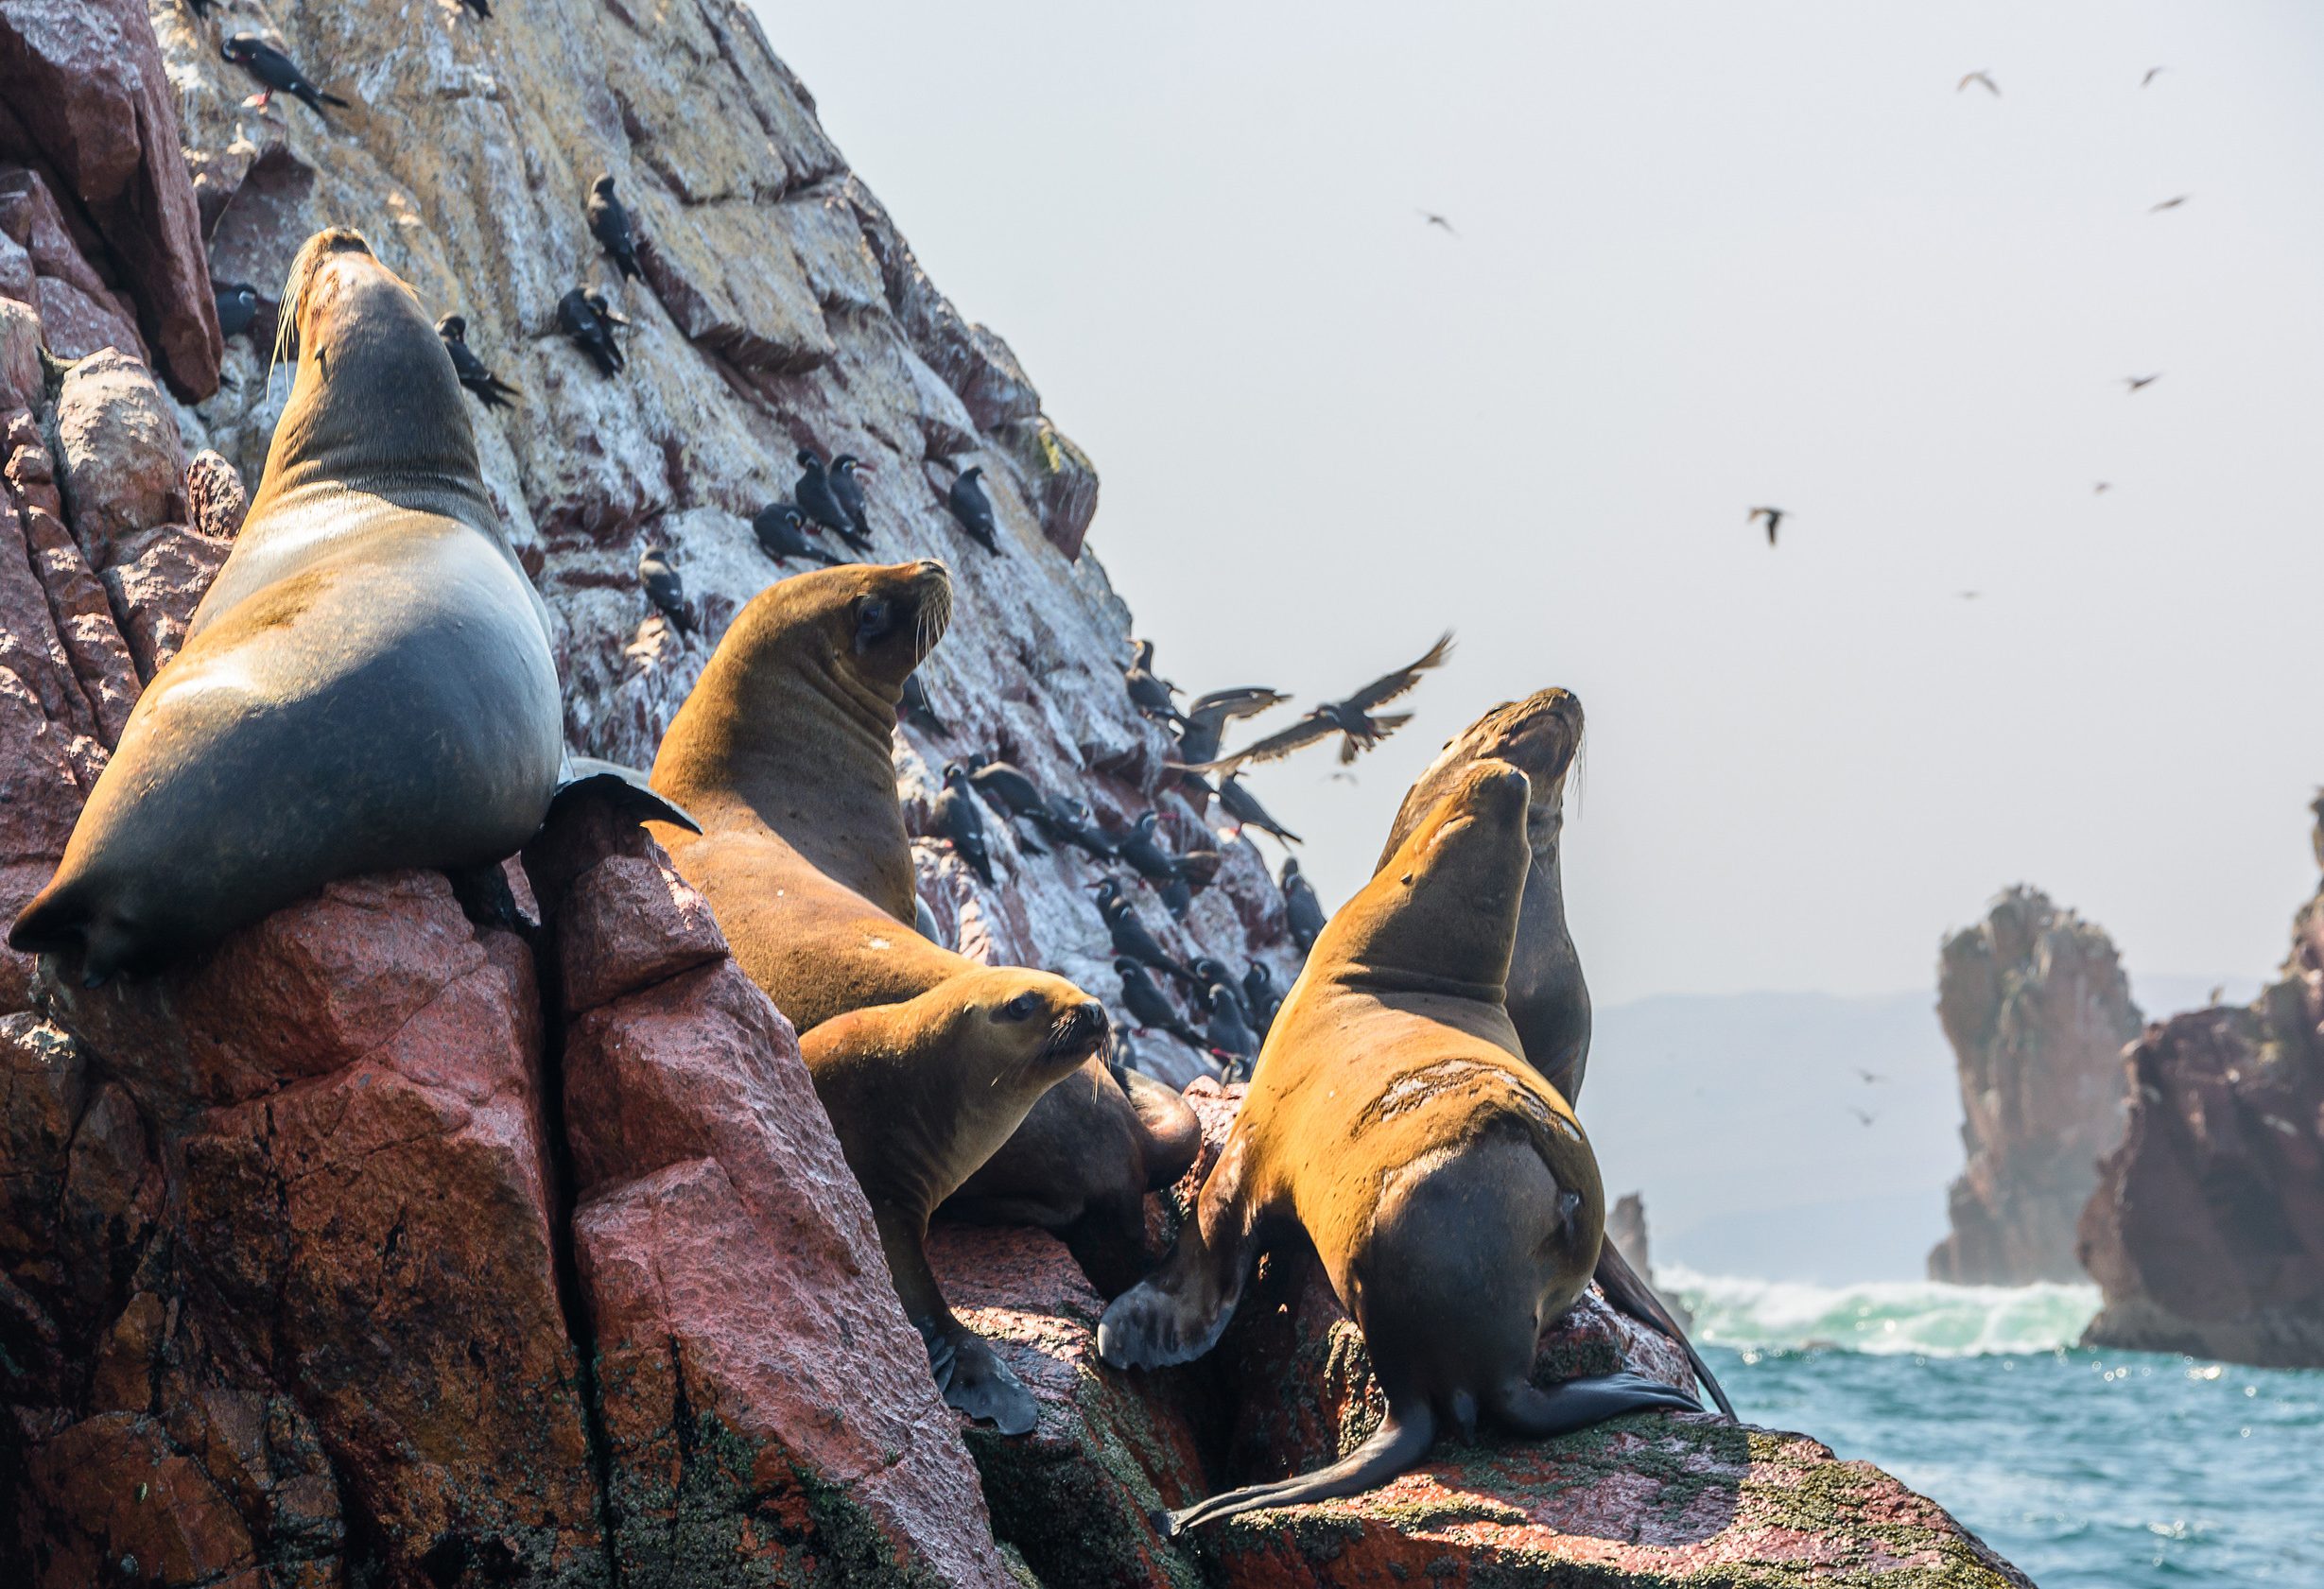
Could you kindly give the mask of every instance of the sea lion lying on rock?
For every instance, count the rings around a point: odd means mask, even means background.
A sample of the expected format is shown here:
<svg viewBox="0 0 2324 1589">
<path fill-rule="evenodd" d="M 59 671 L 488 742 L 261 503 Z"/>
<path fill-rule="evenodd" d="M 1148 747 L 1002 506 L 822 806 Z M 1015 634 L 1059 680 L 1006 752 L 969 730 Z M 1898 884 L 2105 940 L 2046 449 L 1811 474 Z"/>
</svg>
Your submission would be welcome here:
<svg viewBox="0 0 2324 1589">
<path fill-rule="evenodd" d="M 87 985 L 180 959 L 338 877 L 410 866 L 468 872 L 514 854 L 540 827 L 561 785 L 571 777 L 630 779 L 657 814 L 680 825 L 688 820 L 621 769 L 563 757 L 561 700 L 544 606 L 509 545 L 482 482 L 470 418 L 451 359 L 410 288 L 375 259 L 358 233 L 338 228 L 312 235 L 295 257 L 282 299 L 280 351 L 298 356 L 297 372 L 254 499 L 230 554 L 193 616 L 184 646 L 143 692 L 78 821 L 55 877 L 16 919 L 8 940 L 19 951 L 79 953 Z"/>
<path fill-rule="evenodd" d="M 906 680 L 943 636 L 951 613 L 951 579 L 940 562 L 879 566 L 850 564 L 786 579 L 762 592 L 738 613 L 662 742 L 652 786 L 697 815 L 702 834 L 660 833 L 680 872 L 708 898 L 739 964 L 806 1035 L 852 1011 L 912 1001 L 954 977 L 990 970 L 930 941 L 918 931 L 912 864 L 891 758 L 893 726 Z M 965 1178 L 980 1209 L 1073 1219 L 1088 1209 L 1121 1209 L 1182 1173 L 1200 1147 L 1193 1112 L 1165 1087 L 1131 1073 L 1118 1078 L 1093 1054 L 1070 1081 L 1041 1096 L 1021 1126 Z M 934 1156 L 951 1167 L 959 1158 L 950 1145 Z"/>
<path fill-rule="evenodd" d="M 1389 1409 L 1378 1432 L 1341 1462 L 1285 1481 L 1230 1492 L 1171 1515 L 1171 1530 L 1242 1511 L 1358 1494 L 1415 1463 L 1444 1425 L 1469 1435 L 1480 1418 L 1510 1433 L 1544 1437 L 1646 1408 L 1699 1409 L 1677 1390 L 1626 1373 L 1537 1389 L 1529 1379 L 1541 1329 L 1582 1296 L 1603 1240 L 1604 1195 L 1594 1157 L 1568 1105 L 1525 1061 L 1502 1001 L 1527 869 L 1528 779 L 1516 767 L 1485 760 L 1466 769 L 1376 877 L 1330 920 L 1278 1014 L 1246 1098 L 1175 1249 L 1160 1269 L 1112 1304 L 1099 1326 L 1100 1356 L 1118 1367 L 1152 1367 L 1191 1360 L 1218 1341 L 1258 1252 L 1297 1226 L 1306 1232 L 1339 1299 L 1361 1330 Z"/>
</svg>

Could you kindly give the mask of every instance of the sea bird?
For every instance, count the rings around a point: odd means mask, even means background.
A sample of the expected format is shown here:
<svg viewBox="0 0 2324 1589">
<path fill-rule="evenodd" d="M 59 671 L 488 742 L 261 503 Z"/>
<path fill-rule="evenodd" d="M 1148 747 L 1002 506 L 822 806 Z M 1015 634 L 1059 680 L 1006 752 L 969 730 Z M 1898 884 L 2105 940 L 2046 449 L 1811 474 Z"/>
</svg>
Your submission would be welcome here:
<svg viewBox="0 0 2324 1589">
<path fill-rule="evenodd" d="M 1956 85 L 1956 93 L 1964 92 L 1971 83 L 1980 84 L 1995 96 L 2000 96 L 2002 92 L 1989 74 L 1989 70 L 1980 69 L 1964 75 Z"/>
<path fill-rule="evenodd" d="M 269 45 L 256 34 L 241 31 L 222 42 L 219 54 L 224 60 L 240 66 L 263 87 L 243 103 L 249 108 L 263 109 L 276 91 L 292 94 L 321 116 L 325 104 L 347 109 L 349 101 L 318 89 L 287 56 Z"/>
<path fill-rule="evenodd" d="M 667 547 L 650 544 L 641 555 L 637 569 L 639 579 L 651 603 L 682 635 L 691 632 L 695 625 L 685 600 L 683 579 Z"/>
<path fill-rule="evenodd" d="M 1348 697 L 1315 706 L 1293 725 L 1194 769 L 1231 772 L 1246 763 L 1276 760 L 1336 733 L 1342 735 L 1338 757 L 1343 766 L 1352 763 L 1410 719 L 1410 713 L 1374 716 L 1374 709 L 1409 692 L 1418 683 L 1421 673 L 1441 665 L 1450 654 L 1454 635 L 1448 630 L 1416 661 L 1379 678 Z"/>
<path fill-rule="evenodd" d="M 1756 524 L 1764 518 L 1768 544 L 1773 548 L 1777 544 L 1779 525 L 1786 513 L 1786 510 L 1775 507 L 1760 506 L 1750 508 L 1747 518 L 1747 524 Z"/>
<path fill-rule="evenodd" d="M 519 394 L 518 389 L 492 373 L 465 342 L 466 323 L 463 316 L 450 313 L 437 322 L 437 328 L 454 366 L 460 384 L 476 395 L 487 408 L 513 406 L 511 400 Z"/>
<path fill-rule="evenodd" d="M 594 180 L 584 211 L 590 233 L 613 260 L 623 279 L 634 279 L 643 276 L 636 253 L 632 218 L 626 207 L 616 196 L 614 176 L 602 173 Z"/>
</svg>

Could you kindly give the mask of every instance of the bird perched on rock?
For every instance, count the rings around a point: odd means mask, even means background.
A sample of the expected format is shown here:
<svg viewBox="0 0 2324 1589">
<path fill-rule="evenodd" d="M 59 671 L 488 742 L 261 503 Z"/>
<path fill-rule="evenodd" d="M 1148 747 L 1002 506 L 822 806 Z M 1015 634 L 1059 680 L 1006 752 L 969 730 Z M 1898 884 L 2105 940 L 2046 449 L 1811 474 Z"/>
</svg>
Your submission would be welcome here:
<svg viewBox="0 0 2324 1589">
<path fill-rule="evenodd" d="M 1062 844 L 1071 844 L 1101 862 L 1118 859 L 1117 844 L 1097 824 L 1087 804 L 1076 797 L 1062 795 L 1051 798 L 1048 814 L 1031 819 L 1043 833 Z"/>
<path fill-rule="evenodd" d="M 683 579 L 667 547 L 651 544 L 642 553 L 637 568 L 639 579 L 651 603 L 682 635 L 693 632 L 694 622 L 685 600 Z"/>
<path fill-rule="evenodd" d="M 1262 961 L 1255 961 L 1246 970 L 1242 981 L 1246 1006 L 1255 1028 L 1263 1040 L 1271 1030 L 1273 1021 L 1284 996 L 1283 992 L 1276 984 L 1271 967 Z"/>
<path fill-rule="evenodd" d="M 643 274 L 638 261 L 631 215 L 616 195 L 614 176 L 602 173 L 595 179 L 584 209 L 589 230 L 625 279 L 637 279 Z"/>
<path fill-rule="evenodd" d="M 1161 989 L 1151 979 L 1137 960 L 1120 956 L 1112 963 L 1123 985 L 1123 1003 L 1134 1026 L 1141 1029 L 1161 1029 L 1206 1057 L 1209 1048 L 1205 1041 L 1180 1016 Z"/>
<path fill-rule="evenodd" d="M 832 492 L 854 529 L 856 538 L 863 544 L 869 545 L 872 532 L 866 494 L 858 475 L 866 468 L 854 454 L 841 454 L 833 459 L 828 472 Z"/>
<path fill-rule="evenodd" d="M 1349 697 L 1314 707 L 1294 725 L 1202 767 L 1198 770 L 1231 771 L 1249 762 L 1275 760 L 1337 733 L 1343 736 L 1338 757 L 1343 766 L 1351 763 L 1410 719 L 1410 713 L 1373 717 L 1373 709 L 1403 695 L 1418 684 L 1420 674 L 1440 665 L 1451 652 L 1453 637 L 1449 630 L 1416 662 L 1376 680 Z"/>
<path fill-rule="evenodd" d="M 1290 700 L 1289 695 L 1265 687 L 1246 686 L 1210 692 L 1195 699 L 1183 714 L 1176 758 L 1183 768 L 1204 765 L 1218 755 L 1226 724 L 1240 718 L 1254 716 Z"/>
<path fill-rule="evenodd" d="M 249 331 L 258 317 L 261 305 L 259 295 L 251 284 L 214 280 L 214 298 L 221 337 L 229 338 Z"/>
<path fill-rule="evenodd" d="M 240 66 L 263 87 L 244 103 L 251 108 L 263 109 L 276 91 L 293 95 L 321 116 L 325 105 L 347 108 L 350 102 L 318 89 L 290 59 L 253 33 L 242 32 L 228 37 L 219 46 L 222 60 Z"/>
<path fill-rule="evenodd" d="M 900 717 L 928 733 L 941 736 L 948 736 L 950 731 L 934 707 L 925 683 L 915 672 L 907 675 L 901 693 L 898 709 Z"/>
<path fill-rule="evenodd" d="M 1314 891 L 1302 873 L 1295 857 L 1286 856 L 1280 872 L 1279 882 L 1285 904 L 1287 921 L 1292 937 L 1303 954 L 1309 950 L 1326 924 L 1327 917 Z"/>
<path fill-rule="evenodd" d="M 1776 545 L 1780 523 L 1787 511 L 1781 508 L 1761 506 L 1750 508 L 1747 518 L 1747 524 L 1756 524 L 1764 519 L 1768 544 L 1772 548 Z"/>
<path fill-rule="evenodd" d="M 852 520 L 834 487 L 821 457 L 812 450 L 803 447 L 797 451 L 794 458 L 804 470 L 794 485 L 794 499 L 799 510 L 811 524 L 832 530 L 858 552 L 868 549 L 868 542 L 858 539 Z"/>
<path fill-rule="evenodd" d="M 1260 1045 L 1258 1034 L 1253 1028 L 1240 991 L 1220 967 L 1220 976 L 1204 980 L 1203 990 L 1207 1009 L 1205 1035 L 1209 1048 L 1223 1061 L 1224 1080 L 1246 1079 Z"/>
<path fill-rule="evenodd" d="M 1139 816 L 1129 832 L 1115 840 L 1116 853 L 1153 884 L 1165 884 L 1183 880 L 1180 864 L 1161 841 L 1158 833 L 1159 814 L 1149 810 Z"/>
<path fill-rule="evenodd" d="M 1002 556 L 997 542 L 997 522 L 992 504 L 980 480 L 982 466 L 972 466 L 956 477 L 947 493 L 946 507 L 967 534 L 992 555 Z"/>
<path fill-rule="evenodd" d="M 752 520 L 754 532 L 762 549 L 772 561 L 781 563 L 792 558 L 800 558 L 836 567 L 843 561 L 808 544 L 804 519 L 795 506 L 787 502 L 775 502 L 761 510 Z"/>
<path fill-rule="evenodd" d="M 945 838 L 989 888 L 996 880 L 981 813 L 963 767 L 953 763 L 943 770 L 944 788 L 933 802 L 932 813 L 935 831 Z"/>
<path fill-rule="evenodd" d="M 1006 819 L 1028 820 L 1039 826 L 1051 815 L 1050 803 L 1029 775 L 1008 762 L 996 759 L 969 772 L 969 782 L 979 794 Z M 1049 852 L 1019 833 L 1019 842 L 1031 853 L 1043 855 Z"/>
<path fill-rule="evenodd" d="M 1218 792 L 1221 808 L 1235 820 L 1238 828 L 1252 827 L 1270 834 L 1288 845 L 1302 842 L 1300 837 L 1285 828 L 1266 811 L 1264 807 L 1240 781 L 1240 773 L 1229 772 L 1220 783 Z"/>
<path fill-rule="evenodd" d="M 478 17 L 488 19 L 492 16 L 489 0 L 461 0 L 462 4 Z"/>
<path fill-rule="evenodd" d="M 465 342 L 466 323 L 462 316 L 451 313 L 437 321 L 437 329 L 446 347 L 460 384 L 478 398 L 486 407 L 512 406 L 511 399 L 519 395 L 518 389 L 494 375 Z"/>
<path fill-rule="evenodd" d="M 198 19 L 207 19 L 215 0 L 186 0 L 187 7 Z"/>
<path fill-rule="evenodd" d="M 1175 697 L 1182 693 L 1179 687 L 1153 672 L 1152 668 L 1154 648 L 1153 641 L 1141 639 L 1134 641 L 1135 649 L 1133 662 L 1122 671 L 1125 688 L 1133 704 L 1140 713 L 1150 717 L 1159 717 L 1174 724 L 1183 725 L 1186 720 L 1175 706 Z"/>
<path fill-rule="evenodd" d="M 1110 877 L 1101 879 L 1093 890 L 1117 955 L 1164 972 L 1192 986 L 1196 980 L 1194 973 L 1168 954 L 1139 919 L 1117 880 Z"/>
<path fill-rule="evenodd" d="M 601 374 L 611 376 L 622 369 L 626 362 L 615 337 L 615 327 L 626 326 L 631 322 L 612 310 L 601 294 L 593 287 L 577 287 L 568 291 L 559 302 L 556 318 L 561 330 L 590 357 Z"/>
</svg>

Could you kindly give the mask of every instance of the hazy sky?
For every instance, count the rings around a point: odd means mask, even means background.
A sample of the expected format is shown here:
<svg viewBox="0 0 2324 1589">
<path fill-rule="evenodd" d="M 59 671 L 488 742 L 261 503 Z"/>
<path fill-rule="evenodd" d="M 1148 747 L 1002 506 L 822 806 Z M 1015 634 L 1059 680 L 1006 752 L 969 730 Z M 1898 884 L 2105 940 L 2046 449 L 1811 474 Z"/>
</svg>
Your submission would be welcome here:
<svg viewBox="0 0 2324 1589">
<path fill-rule="evenodd" d="M 2281 957 L 2290 912 L 2315 883 L 2305 805 L 2324 773 L 2324 549 L 2316 468 L 2324 437 L 2324 9 L 2298 5 L 1586 6 L 759 4 L 772 41 L 818 95 L 824 123 L 962 310 L 1003 334 L 1104 479 L 1092 544 L 1183 686 L 1275 683 L 1310 701 L 1411 659 L 1450 624 L 1461 648 L 1417 696 L 1418 720 L 1342 784 L 1322 751 L 1255 776 L 1331 903 L 1362 880 L 1407 780 L 1485 705 L 1551 682 L 1575 688 L 1591 714 L 1586 775 L 1569 840 L 1569 905 L 1597 997 L 1787 987 L 1858 993 L 1928 985 L 1938 940 L 2009 881 L 2031 880 L 2102 924 L 2142 971 L 2261 972 Z M 1791 512 L 1775 552 L 1744 516 L 1761 502 Z M 1954 83 L 1984 67 L 2003 95 Z"/>
</svg>

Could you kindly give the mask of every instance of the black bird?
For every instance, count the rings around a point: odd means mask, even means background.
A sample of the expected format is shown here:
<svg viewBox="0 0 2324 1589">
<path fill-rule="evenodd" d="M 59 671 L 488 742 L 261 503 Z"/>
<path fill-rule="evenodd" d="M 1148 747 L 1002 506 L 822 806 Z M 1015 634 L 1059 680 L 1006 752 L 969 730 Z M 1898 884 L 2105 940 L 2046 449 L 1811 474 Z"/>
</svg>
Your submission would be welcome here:
<svg viewBox="0 0 2324 1589">
<path fill-rule="evenodd" d="M 1044 834 L 1061 843 L 1074 845 L 1101 862 L 1118 858 L 1118 850 L 1113 840 L 1097 825 L 1087 804 L 1075 797 L 1062 795 L 1051 799 L 1048 814 L 1031 819 Z"/>
<path fill-rule="evenodd" d="M 872 533 L 865 492 L 857 473 L 865 466 L 853 454 L 841 454 L 832 460 L 828 473 L 832 492 L 861 543 L 868 546 Z"/>
<path fill-rule="evenodd" d="M 492 14 L 489 0 L 460 0 L 463 5 L 480 18 L 490 18 Z"/>
<path fill-rule="evenodd" d="M 1271 967 L 1260 961 L 1252 963 L 1246 970 L 1242 981 L 1245 1002 L 1255 1027 L 1262 1039 L 1271 1031 L 1273 1021 L 1284 996 L 1275 984 Z"/>
<path fill-rule="evenodd" d="M 1324 928 L 1327 919 L 1316 894 L 1300 871 L 1296 858 L 1287 856 L 1280 871 L 1280 887 L 1284 896 L 1287 920 L 1292 939 L 1303 954 L 1309 951 Z"/>
<path fill-rule="evenodd" d="M 633 231 L 630 213 L 615 194 L 615 178 L 609 174 L 600 174 L 594 181 L 585 207 L 588 229 L 626 280 L 642 277 L 642 269 L 637 259 Z"/>
<path fill-rule="evenodd" d="M 321 116 L 325 104 L 347 109 L 349 102 L 317 88 L 286 56 L 265 43 L 257 34 L 243 32 L 233 35 L 221 43 L 221 59 L 240 66 L 262 86 L 261 92 L 244 102 L 252 108 L 263 108 L 276 91 L 292 94 Z"/>
<path fill-rule="evenodd" d="M 1208 1045 L 1178 1013 L 1161 989 L 1148 976 L 1137 960 L 1122 956 L 1112 963 L 1123 985 L 1123 1002 L 1134 1025 L 1140 1029 L 1157 1029 L 1167 1032 L 1199 1053 L 1208 1056 Z"/>
<path fill-rule="evenodd" d="M 1166 884 L 1182 880 L 1182 868 L 1157 837 L 1159 814 L 1149 810 L 1136 819 L 1130 832 L 1114 840 L 1117 854 L 1152 883 Z"/>
<path fill-rule="evenodd" d="M 249 331 L 257 318 L 260 308 L 259 296 L 254 286 L 246 283 L 214 281 L 214 297 L 221 336 L 227 339 Z"/>
<path fill-rule="evenodd" d="M 900 694 L 899 708 L 900 716 L 924 731 L 941 736 L 948 736 L 950 731 L 935 709 L 923 681 L 915 672 L 907 675 Z"/>
<path fill-rule="evenodd" d="M 985 801 L 1006 819 L 1021 819 L 1041 826 L 1051 814 L 1050 803 L 1031 777 L 1013 765 L 997 759 L 969 772 L 969 782 Z M 1047 851 L 1019 832 L 1019 843 L 1032 854 L 1046 855 Z"/>
<path fill-rule="evenodd" d="M 1194 891 L 1184 877 L 1174 877 L 1157 889 L 1158 896 L 1174 920 L 1185 922 L 1190 911 Z"/>
<path fill-rule="evenodd" d="M 1195 699 L 1183 714 L 1183 723 L 1178 741 L 1178 762 L 1185 767 L 1200 766 L 1218 756 L 1223 731 L 1228 722 L 1265 711 L 1291 699 L 1287 694 L 1264 687 L 1247 686 L 1207 693 Z"/>
<path fill-rule="evenodd" d="M 1769 546 L 1774 547 L 1777 544 L 1779 526 L 1787 510 L 1778 507 L 1761 506 L 1750 508 L 1746 524 L 1755 524 L 1764 520 Z"/>
<path fill-rule="evenodd" d="M 653 606 L 684 635 L 693 631 L 694 622 L 686 604 L 682 578 L 667 548 L 650 544 L 642 554 L 637 568 L 639 579 Z"/>
<path fill-rule="evenodd" d="M 1097 904 L 1107 925 L 1116 954 L 1167 973 L 1192 986 L 1197 980 L 1194 973 L 1168 954 L 1137 916 L 1117 879 L 1109 877 L 1101 880 L 1094 889 Z"/>
<path fill-rule="evenodd" d="M 752 520 L 754 532 L 762 549 L 772 560 L 781 563 L 794 557 L 818 561 L 826 566 L 837 566 L 843 561 L 821 550 L 808 543 L 803 517 L 793 504 L 777 501 L 761 510 Z"/>
<path fill-rule="evenodd" d="M 2159 379 L 2162 372 L 2143 376 L 2127 376 L 2123 378 L 2128 392 L 2134 394 L 2144 387 Z"/>
<path fill-rule="evenodd" d="M 451 314 L 439 320 L 437 327 L 453 363 L 460 383 L 477 397 L 486 407 L 512 406 L 510 400 L 519 394 L 518 389 L 494 375 L 465 342 L 466 322 L 461 315 Z"/>
<path fill-rule="evenodd" d="M 1253 1029 L 1240 992 L 1231 980 L 1223 977 L 1205 982 L 1204 991 L 1209 1007 L 1205 1032 L 1210 1049 L 1224 1060 L 1224 1080 L 1245 1079 L 1260 1046 L 1258 1034 Z"/>
<path fill-rule="evenodd" d="M 1150 717 L 1160 717 L 1175 724 L 1184 725 L 1187 719 L 1177 711 L 1174 698 L 1181 693 L 1179 687 L 1151 671 L 1155 648 L 1151 640 L 1135 640 L 1134 660 L 1123 671 L 1125 688 L 1134 705 L 1140 712 Z"/>
<path fill-rule="evenodd" d="M 198 19 L 207 19 L 215 0 L 186 0 L 187 7 Z"/>
<path fill-rule="evenodd" d="M 858 539 L 854 524 L 834 488 L 821 458 L 811 449 L 800 448 L 794 457 L 804 469 L 794 486 L 794 499 L 802 514 L 814 525 L 833 530 L 858 551 L 868 549 L 868 543 Z"/>
<path fill-rule="evenodd" d="M 1300 837 L 1285 828 L 1268 813 L 1260 803 L 1241 783 L 1240 773 L 1230 773 L 1221 780 L 1218 791 L 1221 807 L 1240 827 L 1254 827 L 1270 834 L 1287 844 L 1302 842 Z"/>
<path fill-rule="evenodd" d="M 947 838 L 986 886 L 993 886 L 996 880 L 981 814 L 964 768 L 955 763 L 944 769 L 944 788 L 932 803 L 935 830 Z"/>
<path fill-rule="evenodd" d="M 997 523 L 992 504 L 979 478 L 982 472 L 981 466 L 972 466 L 956 477 L 946 495 L 946 507 L 967 534 L 992 555 L 1002 556 L 997 542 Z"/>
<path fill-rule="evenodd" d="M 587 354 L 602 375 L 611 376 L 622 369 L 626 361 L 614 337 L 615 326 L 625 326 L 630 322 L 613 312 L 595 288 L 577 287 L 567 292 L 559 302 L 557 319 L 560 329 Z"/>
<path fill-rule="evenodd" d="M 1453 635 L 1448 630 L 1427 653 L 1411 665 L 1378 679 L 1347 698 L 1315 706 L 1292 727 L 1266 737 L 1197 769 L 1232 771 L 1246 762 L 1276 760 L 1335 733 L 1343 735 L 1338 757 L 1343 765 L 1353 763 L 1361 752 L 1371 749 L 1410 719 L 1410 713 L 1373 717 L 1373 709 L 1403 695 L 1418 684 L 1420 673 L 1440 665 L 1451 652 Z"/>
</svg>

